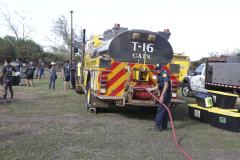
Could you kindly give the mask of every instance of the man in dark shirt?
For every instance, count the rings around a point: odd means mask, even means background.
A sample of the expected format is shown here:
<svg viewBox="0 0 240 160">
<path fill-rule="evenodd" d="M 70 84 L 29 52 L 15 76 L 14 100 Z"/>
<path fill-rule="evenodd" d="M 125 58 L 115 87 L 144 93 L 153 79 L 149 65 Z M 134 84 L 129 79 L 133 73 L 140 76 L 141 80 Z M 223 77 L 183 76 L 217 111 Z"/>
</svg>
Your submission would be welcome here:
<svg viewBox="0 0 240 160">
<path fill-rule="evenodd" d="M 157 63 L 155 67 L 157 71 L 158 75 L 157 76 L 157 85 L 154 87 L 149 89 L 149 91 L 153 91 L 154 90 L 159 89 L 161 93 L 160 100 L 160 101 L 168 107 L 169 104 L 171 100 L 172 95 L 171 90 L 171 86 L 170 77 L 168 73 L 162 70 L 162 65 L 161 63 Z M 154 128 L 150 128 L 149 131 L 158 131 L 167 130 L 168 117 L 168 113 L 166 108 L 160 103 L 159 102 L 159 106 L 157 112 L 155 126 Z"/>
<path fill-rule="evenodd" d="M 75 89 L 75 80 L 76 68 L 76 64 L 74 58 L 72 61 L 71 67 L 70 65 L 71 69 L 71 78 L 72 88 L 70 89 Z"/>
<path fill-rule="evenodd" d="M 22 77 L 22 71 L 23 65 L 21 61 L 20 63 L 20 58 L 17 58 L 16 60 L 17 64 L 16 64 L 15 68 L 17 72 L 16 71 L 15 76 L 18 76 Z M 20 86 L 21 84 L 21 78 L 19 84 Z"/>
<path fill-rule="evenodd" d="M 1 79 L 3 77 L 4 93 L 3 103 L 4 102 L 6 102 L 7 90 L 8 86 L 11 94 L 11 101 L 14 101 L 13 96 L 13 91 L 12 86 L 13 84 L 12 71 L 16 72 L 16 69 L 11 65 L 10 64 L 11 59 L 12 58 L 8 57 L 5 59 L 5 63 L 6 65 L 2 67 L 2 72 L 0 76 Z"/>
<path fill-rule="evenodd" d="M 66 60 L 65 63 L 62 68 L 61 79 L 62 77 L 63 72 L 64 74 L 64 90 L 66 90 L 66 84 L 68 81 L 68 90 L 70 86 L 70 81 L 69 83 L 70 79 L 70 65 L 68 64 L 68 60 Z"/>
<path fill-rule="evenodd" d="M 30 78 L 31 82 L 31 87 L 33 87 L 33 77 L 35 69 L 35 65 L 34 65 L 33 61 L 30 61 L 30 65 L 27 66 L 26 73 L 26 79 L 27 77 L 26 83 L 28 88 L 29 80 Z"/>
<path fill-rule="evenodd" d="M 44 68 L 46 64 L 44 63 L 46 62 L 42 62 L 42 59 L 39 60 L 38 69 L 38 79 L 40 79 L 40 76 L 43 75 L 44 77 L 45 80 L 45 75 Z"/>
</svg>

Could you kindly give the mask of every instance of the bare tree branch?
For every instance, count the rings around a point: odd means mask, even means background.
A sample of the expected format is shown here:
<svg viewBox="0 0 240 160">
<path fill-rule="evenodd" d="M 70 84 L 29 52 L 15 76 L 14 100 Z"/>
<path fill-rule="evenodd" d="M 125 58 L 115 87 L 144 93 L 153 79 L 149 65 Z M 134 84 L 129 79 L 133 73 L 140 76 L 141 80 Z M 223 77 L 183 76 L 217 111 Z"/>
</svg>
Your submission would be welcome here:
<svg viewBox="0 0 240 160">
<path fill-rule="evenodd" d="M 7 27 L 9 31 L 10 31 L 15 35 L 18 40 L 19 36 L 19 24 L 17 24 L 14 22 L 12 22 L 10 10 L 8 6 L 3 4 L 0 8 L 0 14 L 2 18 L 7 24 L 0 24 L 1 25 Z M 35 31 L 35 28 L 30 27 L 30 25 L 26 25 L 25 23 L 25 26 L 26 28 L 22 30 L 24 37 L 21 37 L 24 39 L 31 38 L 30 35 L 32 33 Z M 18 15 L 21 13 L 18 13 L 15 9 L 15 13 Z M 24 20 L 26 18 L 24 17 L 20 17 Z M 5 13 L 4 11 L 5 9 Z"/>
<path fill-rule="evenodd" d="M 11 17 L 9 12 L 8 5 L 4 5 L 2 6 L 6 11 L 6 13 L 4 12 L 2 8 L 0 8 L 1 14 L 6 22 L 7 22 L 8 26 L 7 24 L 8 29 L 14 33 L 17 39 L 18 39 L 18 30 L 17 32 L 18 28 L 18 25 L 14 25 L 11 21 Z"/>
<path fill-rule="evenodd" d="M 32 26 L 27 26 L 23 28 L 25 29 L 23 31 L 24 37 L 24 39 L 28 39 L 29 38 L 30 40 L 31 37 L 29 35 L 34 32 L 35 32 L 36 29 L 31 27 Z"/>
</svg>

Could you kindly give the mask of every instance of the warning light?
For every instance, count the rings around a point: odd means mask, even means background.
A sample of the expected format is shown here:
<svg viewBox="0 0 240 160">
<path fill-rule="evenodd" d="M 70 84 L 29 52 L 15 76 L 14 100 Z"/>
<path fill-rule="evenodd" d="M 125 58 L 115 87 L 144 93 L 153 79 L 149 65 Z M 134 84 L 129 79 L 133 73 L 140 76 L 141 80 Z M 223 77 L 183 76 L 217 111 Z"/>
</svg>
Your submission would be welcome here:
<svg viewBox="0 0 240 160">
<path fill-rule="evenodd" d="M 168 35 L 170 35 L 171 34 L 169 30 L 170 29 L 164 29 L 164 32 Z"/>
<path fill-rule="evenodd" d="M 117 29 L 121 28 L 120 27 L 120 24 L 116 24 L 118 23 L 114 24 L 114 28 Z"/>
<path fill-rule="evenodd" d="M 169 32 L 169 29 L 164 29 L 164 32 Z"/>
</svg>

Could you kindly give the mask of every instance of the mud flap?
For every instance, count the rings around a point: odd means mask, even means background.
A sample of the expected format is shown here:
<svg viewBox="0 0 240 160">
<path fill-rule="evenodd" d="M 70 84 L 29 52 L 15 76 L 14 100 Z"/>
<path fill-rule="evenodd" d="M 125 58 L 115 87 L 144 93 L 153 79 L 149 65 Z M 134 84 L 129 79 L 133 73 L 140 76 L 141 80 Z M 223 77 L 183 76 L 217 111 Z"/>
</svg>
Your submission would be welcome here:
<svg viewBox="0 0 240 160">
<path fill-rule="evenodd" d="M 91 104 L 89 108 L 89 113 L 93 114 L 97 114 L 96 113 L 97 108 L 109 108 L 109 104 L 103 101 L 91 94 Z"/>
</svg>

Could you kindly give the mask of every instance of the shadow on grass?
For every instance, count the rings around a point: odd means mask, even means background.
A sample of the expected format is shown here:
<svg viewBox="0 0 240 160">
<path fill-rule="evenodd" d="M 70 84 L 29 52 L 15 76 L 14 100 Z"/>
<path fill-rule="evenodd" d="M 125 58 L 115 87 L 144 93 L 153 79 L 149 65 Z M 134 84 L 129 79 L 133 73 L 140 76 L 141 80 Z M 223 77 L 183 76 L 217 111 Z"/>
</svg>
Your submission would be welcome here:
<svg viewBox="0 0 240 160">
<path fill-rule="evenodd" d="M 114 106 L 110 106 L 108 109 L 100 108 L 97 109 L 97 114 L 110 113 L 118 113 L 128 118 L 132 118 L 142 120 L 151 120 L 149 119 L 155 120 L 155 118 L 157 111 L 157 107 L 136 107 L 130 106 L 124 107 Z M 179 106 L 179 108 L 173 109 L 174 108 L 169 108 L 173 119 L 173 121 L 189 121 L 190 119 L 188 113 L 188 107 L 184 106 Z"/>
</svg>

